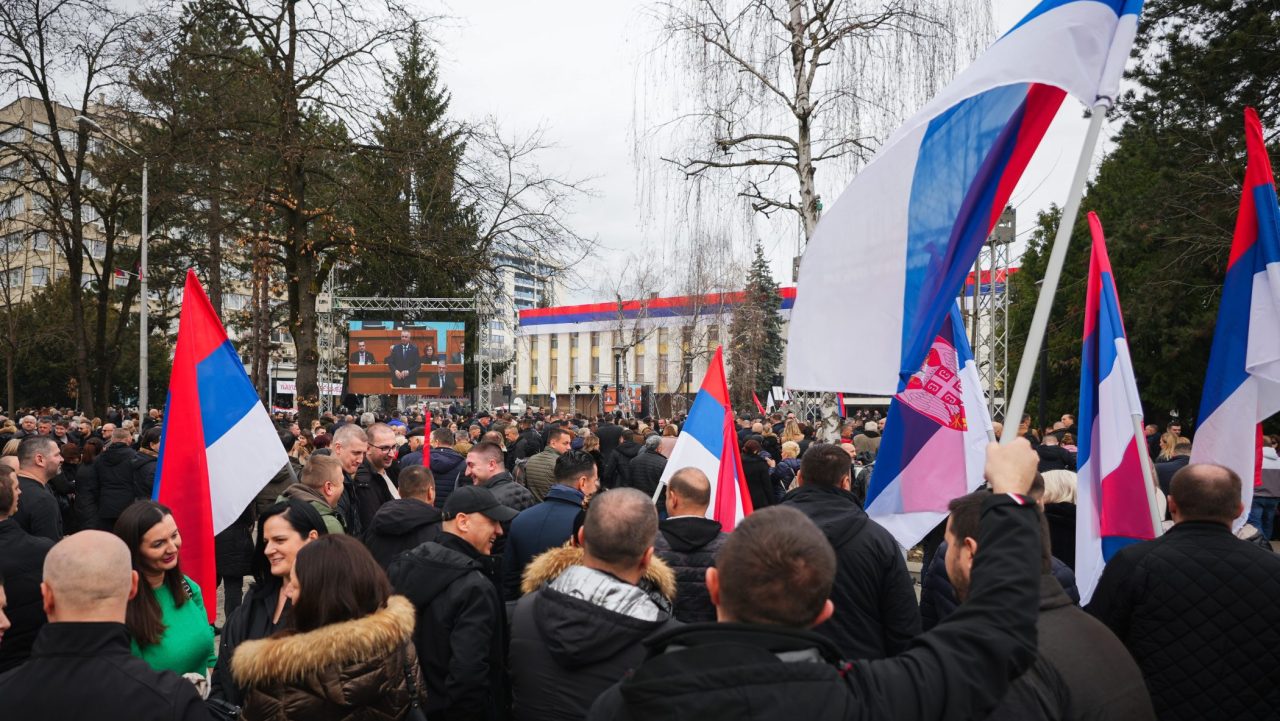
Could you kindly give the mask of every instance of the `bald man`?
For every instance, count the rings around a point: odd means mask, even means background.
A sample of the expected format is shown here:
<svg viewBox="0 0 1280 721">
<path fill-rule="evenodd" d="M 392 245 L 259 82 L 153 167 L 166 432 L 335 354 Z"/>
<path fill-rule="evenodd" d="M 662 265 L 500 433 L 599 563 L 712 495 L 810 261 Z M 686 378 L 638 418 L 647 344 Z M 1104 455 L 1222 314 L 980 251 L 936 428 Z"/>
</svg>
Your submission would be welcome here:
<svg viewBox="0 0 1280 721">
<path fill-rule="evenodd" d="M 678 590 L 674 605 L 674 616 L 683 623 L 712 622 L 716 620 L 715 610 L 705 584 L 706 569 L 714 566 L 714 556 L 727 537 L 719 522 L 706 517 L 709 504 L 711 487 L 707 475 L 697 468 L 689 467 L 678 470 L 668 481 L 665 503 L 667 518 L 660 522 L 654 551 L 676 572 Z"/>
<path fill-rule="evenodd" d="M 1211 464 L 1191 464 L 1178 471 L 1170 481 L 1168 508 L 1176 525 L 1158 539 L 1124 546 L 1107 562 L 1087 610 L 1103 622 L 1124 642 L 1142 671 L 1157 715 L 1162 720 L 1273 718 L 1280 705 L 1280 685 L 1275 682 L 1275 670 L 1280 667 L 1280 646 L 1277 642 L 1280 617 L 1280 555 L 1234 536 L 1231 525 L 1243 512 L 1241 477 L 1227 468 Z"/>
<path fill-rule="evenodd" d="M 113 534 L 88 529 L 56 543 L 46 556 L 41 590 L 44 610 L 49 621 L 38 634 L 29 662 L 0 678 L 0 706 L 6 719 L 93 719 L 97 721 L 207 721 L 208 714 L 192 683 L 170 672 L 157 672 L 130 652 L 130 640 L 124 624 L 127 602 L 137 593 L 138 575 L 132 569 L 129 549 Z"/>
</svg>

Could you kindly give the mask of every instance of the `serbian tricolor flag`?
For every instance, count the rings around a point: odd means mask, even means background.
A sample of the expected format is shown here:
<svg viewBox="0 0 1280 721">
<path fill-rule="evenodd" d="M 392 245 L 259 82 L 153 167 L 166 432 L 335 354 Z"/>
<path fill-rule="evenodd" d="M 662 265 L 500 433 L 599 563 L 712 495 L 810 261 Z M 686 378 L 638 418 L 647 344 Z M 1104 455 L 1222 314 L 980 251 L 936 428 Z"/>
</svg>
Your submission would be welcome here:
<svg viewBox="0 0 1280 721">
<path fill-rule="evenodd" d="M 1144 460 L 1147 453 L 1145 437 L 1142 433 L 1142 411 L 1117 294 L 1100 221 L 1092 211 L 1087 215 L 1093 239 L 1085 309 L 1079 407 L 1081 424 L 1078 445 L 1076 564 L 1075 571 L 1082 604 L 1088 603 L 1107 562 L 1122 547 L 1157 536 L 1154 489 L 1144 474 Z"/>
<path fill-rule="evenodd" d="M 694 466 L 707 474 L 711 487 L 711 503 L 707 510 L 707 517 L 719 521 L 724 530 L 730 531 L 753 510 L 742 467 L 733 413 L 729 400 L 722 350 L 718 346 L 660 479 L 659 489 L 664 488 L 675 471 Z"/>
<path fill-rule="evenodd" d="M 1135 32 L 1141 0 L 1043 0 L 916 115 L 899 128 L 823 216 L 803 255 L 790 319 L 786 385 L 804 390 L 885 394 L 896 392 L 920 367 L 978 255 L 1067 93 L 1089 105 L 1114 97 Z M 850 286 L 878 301 L 877 312 L 861 317 L 844 332 L 833 332 L 830 309 L 844 303 Z"/>
<path fill-rule="evenodd" d="M 891 400 L 884 433 L 868 488 L 866 505 L 868 514 L 889 531 L 903 548 L 910 548 L 947 517 L 949 501 L 982 485 L 986 447 L 992 437 L 992 426 L 979 376 L 965 334 L 958 307 L 953 304 L 921 367 Z"/>
<path fill-rule="evenodd" d="M 1230 254 L 1200 408 L 1200 423 L 1196 430 L 1191 461 L 1195 463 L 1216 463 L 1232 469 L 1242 478 L 1244 511 L 1235 526 L 1242 526 L 1252 503 L 1254 486 L 1260 482 L 1261 449 L 1256 425 L 1280 410 L 1280 212 L 1273 175 L 1259 118 L 1252 107 L 1244 111 L 1248 160 L 1242 196 Z"/>
<path fill-rule="evenodd" d="M 766 414 L 766 410 L 764 405 L 761 402 L 757 395 L 753 390 L 752 395 L 753 401 L 758 410 L 758 412 L 762 415 Z"/>
<path fill-rule="evenodd" d="M 170 508 L 184 541 L 181 556 L 181 568 L 200 586 L 210 623 L 216 618 L 216 584 L 214 536 L 230 525 L 288 460 L 275 427 L 247 375 L 239 357 L 193 271 L 187 274 L 160 444 L 155 499 Z"/>
</svg>

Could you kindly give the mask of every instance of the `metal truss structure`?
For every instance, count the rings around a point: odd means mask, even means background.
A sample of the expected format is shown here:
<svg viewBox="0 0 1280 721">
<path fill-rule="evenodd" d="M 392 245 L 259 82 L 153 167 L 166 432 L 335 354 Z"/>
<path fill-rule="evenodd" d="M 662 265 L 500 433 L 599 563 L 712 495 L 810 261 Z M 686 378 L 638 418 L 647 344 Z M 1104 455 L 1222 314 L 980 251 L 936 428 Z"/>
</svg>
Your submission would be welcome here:
<svg viewBox="0 0 1280 721">
<path fill-rule="evenodd" d="M 480 296 L 453 298 L 410 298 L 342 297 L 332 295 L 333 277 L 331 273 L 324 292 L 318 299 L 319 325 L 320 381 L 337 382 L 345 363 L 337 363 L 336 359 L 345 357 L 345 353 L 338 353 L 339 349 L 346 350 L 342 340 L 342 323 L 355 311 L 380 311 L 414 313 L 451 312 L 475 313 L 477 325 L 477 348 L 474 358 L 477 365 L 476 406 L 477 410 L 491 410 L 494 385 L 493 378 L 493 359 L 490 324 L 491 308 Z M 336 398 L 328 408 L 337 407 Z"/>
<path fill-rule="evenodd" d="M 994 420 L 1003 421 L 1007 404 L 1009 357 L 1009 296 L 1010 248 L 1016 236 L 1016 211 L 1011 207 L 1006 207 L 979 255 L 974 267 L 974 282 L 961 300 L 975 362 L 987 396 L 990 414 Z"/>
</svg>

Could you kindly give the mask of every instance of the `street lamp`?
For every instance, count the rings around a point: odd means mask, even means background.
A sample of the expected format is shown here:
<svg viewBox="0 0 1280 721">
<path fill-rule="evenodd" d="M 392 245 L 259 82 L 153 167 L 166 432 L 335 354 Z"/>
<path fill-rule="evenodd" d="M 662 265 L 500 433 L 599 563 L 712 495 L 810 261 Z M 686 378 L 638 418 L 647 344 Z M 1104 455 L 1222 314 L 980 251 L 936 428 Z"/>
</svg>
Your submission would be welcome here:
<svg viewBox="0 0 1280 721">
<path fill-rule="evenodd" d="M 139 268 L 138 273 L 140 285 L 139 324 L 140 328 L 139 349 L 139 385 L 138 406 L 139 418 L 144 417 L 148 411 L 148 314 L 149 310 L 148 283 L 148 159 L 133 147 L 110 134 L 92 119 L 82 115 L 76 115 L 73 119 L 96 129 L 106 138 L 141 159 L 143 164 L 141 194 L 141 234 Z"/>
<path fill-rule="evenodd" d="M 615 394 L 615 413 L 622 411 L 622 389 L 621 368 L 622 354 L 625 349 L 622 345 L 614 345 L 613 350 L 615 363 L 614 368 Z"/>
</svg>

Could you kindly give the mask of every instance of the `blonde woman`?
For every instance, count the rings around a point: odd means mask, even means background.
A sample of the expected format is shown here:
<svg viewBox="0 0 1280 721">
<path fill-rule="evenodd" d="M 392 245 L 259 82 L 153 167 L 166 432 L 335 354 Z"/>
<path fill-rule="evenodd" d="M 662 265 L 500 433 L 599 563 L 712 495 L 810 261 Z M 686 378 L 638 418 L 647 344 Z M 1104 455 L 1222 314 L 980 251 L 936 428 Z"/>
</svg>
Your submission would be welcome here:
<svg viewBox="0 0 1280 721">
<path fill-rule="evenodd" d="M 1175 448 L 1180 437 L 1179 435 L 1171 432 L 1166 432 L 1160 437 L 1158 462 L 1162 462 L 1170 460 L 1175 456 Z"/>
<path fill-rule="evenodd" d="M 1065 470 L 1051 470 L 1041 474 L 1044 480 L 1045 490 L 1041 502 L 1048 523 L 1052 554 L 1056 558 L 1073 567 L 1075 559 L 1075 542 L 1077 479 L 1076 473 Z"/>
<path fill-rule="evenodd" d="M 786 421 L 780 438 L 783 443 L 792 442 L 799 443 L 803 440 L 804 436 L 797 420 L 793 418 Z"/>
</svg>

